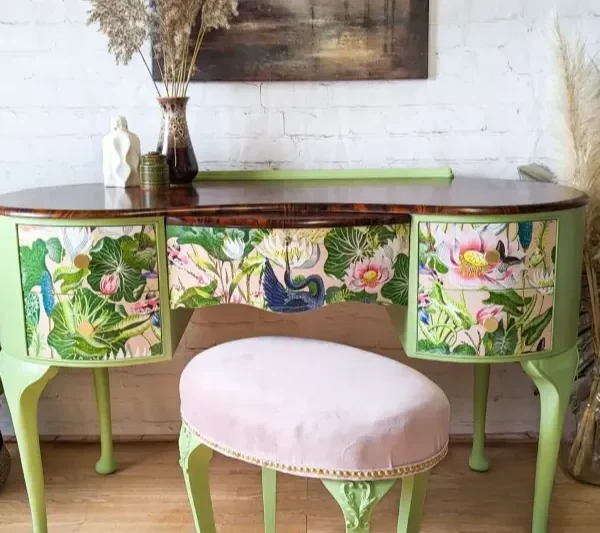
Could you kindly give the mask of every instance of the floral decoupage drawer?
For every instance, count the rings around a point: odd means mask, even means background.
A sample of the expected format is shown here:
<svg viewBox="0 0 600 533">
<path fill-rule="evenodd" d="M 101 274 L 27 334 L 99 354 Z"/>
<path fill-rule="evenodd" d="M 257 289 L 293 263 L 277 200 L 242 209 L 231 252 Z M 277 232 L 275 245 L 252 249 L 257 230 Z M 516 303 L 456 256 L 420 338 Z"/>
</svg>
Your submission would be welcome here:
<svg viewBox="0 0 600 533">
<path fill-rule="evenodd" d="M 195 308 L 223 303 L 241 303 L 281 313 L 306 311 L 337 302 L 359 302 L 408 305 L 409 247 L 409 225 L 391 226 L 347 227 L 320 229 L 243 229 L 208 228 L 188 226 L 167 226 L 170 297 L 172 308 Z"/>
<path fill-rule="evenodd" d="M 506 356 L 540 352 L 551 349 L 554 295 L 554 278 L 557 226 L 556 220 L 517 223 L 471 224 L 419 223 L 419 266 L 417 351 L 440 354 L 491 356 Z"/>
<path fill-rule="evenodd" d="M 110 360 L 157 355 L 162 353 L 157 264 L 156 233 L 153 225 L 121 227 L 106 226 L 96 227 L 52 227 L 20 225 L 18 231 L 22 288 L 24 297 L 28 353 L 31 357 L 51 359 L 80 360 Z"/>
</svg>

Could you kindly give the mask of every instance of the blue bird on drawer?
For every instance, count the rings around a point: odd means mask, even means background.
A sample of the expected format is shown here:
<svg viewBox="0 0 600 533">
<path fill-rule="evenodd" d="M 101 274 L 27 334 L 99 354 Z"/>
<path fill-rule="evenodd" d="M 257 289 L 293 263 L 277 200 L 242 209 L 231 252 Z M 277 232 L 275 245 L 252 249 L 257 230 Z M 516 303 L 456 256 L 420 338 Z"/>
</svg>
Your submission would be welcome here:
<svg viewBox="0 0 600 533">
<path fill-rule="evenodd" d="M 286 268 L 284 276 L 285 286 L 278 280 L 272 267 L 268 259 L 266 259 L 264 270 L 263 285 L 264 295 L 268 308 L 276 312 L 288 313 L 308 311 L 323 306 L 325 299 L 325 289 L 323 279 L 317 275 L 311 275 L 299 282 L 294 282 L 291 277 L 291 269 L 289 263 L 289 258 L 286 252 Z M 314 294 L 309 291 L 302 291 L 312 283 L 316 283 L 316 290 Z"/>
</svg>

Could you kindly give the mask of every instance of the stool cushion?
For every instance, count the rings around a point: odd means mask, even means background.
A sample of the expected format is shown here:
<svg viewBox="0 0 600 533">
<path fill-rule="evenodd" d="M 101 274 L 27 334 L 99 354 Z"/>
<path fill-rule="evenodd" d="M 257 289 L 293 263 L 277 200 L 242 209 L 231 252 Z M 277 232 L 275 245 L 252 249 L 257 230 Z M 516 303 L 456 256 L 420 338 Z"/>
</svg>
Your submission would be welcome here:
<svg viewBox="0 0 600 533">
<path fill-rule="evenodd" d="M 335 479 L 390 478 L 414 474 L 429 469 L 442 459 L 446 452 L 449 432 L 449 402 L 442 390 L 430 380 L 413 369 L 391 359 L 349 346 L 320 341 L 285 337 L 259 337 L 230 342 L 213 347 L 194 358 L 184 370 L 180 381 L 181 411 L 184 422 L 206 445 L 224 454 L 263 466 L 304 476 Z"/>
</svg>

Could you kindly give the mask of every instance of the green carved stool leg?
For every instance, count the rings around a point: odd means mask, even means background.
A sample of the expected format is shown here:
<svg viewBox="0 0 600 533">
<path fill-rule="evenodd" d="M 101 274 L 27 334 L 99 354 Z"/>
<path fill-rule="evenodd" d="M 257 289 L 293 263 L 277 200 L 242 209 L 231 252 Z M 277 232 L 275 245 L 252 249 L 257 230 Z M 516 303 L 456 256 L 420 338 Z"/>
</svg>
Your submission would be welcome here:
<svg viewBox="0 0 600 533">
<path fill-rule="evenodd" d="M 577 366 L 577 352 L 575 348 L 562 354 L 552 357 L 543 359 L 523 361 L 522 366 L 527 374 L 531 377 L 539 391 L 541 407 L 541 415 L 536 474 L 532 533 L 546 533 L 551 498 L 564 420 Z"/>
<path fill-rule="evenodd" d="M 189 429 L 184 423 L 183 423 L 179 440 L 180 464 L 182 468 L 189 499 L 193 514 L 196 533 L 216 533 L 209 483 L 209 463 L 213 454 L 213 450 L 204 445 Z"/>
<path fill-rule="evenodd" d="M 106 475 L 114 473 L 117 468 L 113 450 L 111 416 L 111 410 L 110 389 L 108 368 L 93 368 L 95 394 L 100 428 L 101 456 L 99 460 L 96 464 L 96 473 Z"/>
<path fill-rule="evenodd" d="M 322 480 L 323 484 L 336 500 L 341 508 L 345 519 L 346 533 L 369 533 L 371 515 L 374 507 L 385 495 L 392 487 L 396 481 L 394 478 L 390 480 L 372 481 L 358 481 Z"/>
<path fill-rule="evenodd" d="M 262 481 L 263 501 L 264 523 L 264 529 L 265 533 L 275 533 L 276 529 L 276 486 L 277 472 L 274 470 L 266 468 L 262 468 Z"/>
<path fill-rule="evenodd" d="M 475 471 L 482 472 L 486 472 L 489 468 L 489 462 L 485 454 L 485 435 L 486 417 L 490 372 L 490 364 L 474 364 L 474 391 L 473 414 L 473 444 L 469 464 L 470 468 Z"/>
<path fill-rule="evenodd" d="M 419 533 L 421 526 L 422 516 L 426 493 L 427 484 L 429 477 L 429 470 L 420 474 L 403 478 L 400 502 L 398 525 L 397 533 Z"/>
<path fill-rule="evenodd" d="M 37 418 L 39 398 L 46 385 L 58 372 L 57 368 L 42 364 L 38 364 L 18 359 L 3 352 L 0 356 L 0 373 L 5 390 L 5 394 L 11 414 L 19 449 L 32 518 L 33 533 L 48 533 L 42 462 L 40 450 Z"/>
</svg>

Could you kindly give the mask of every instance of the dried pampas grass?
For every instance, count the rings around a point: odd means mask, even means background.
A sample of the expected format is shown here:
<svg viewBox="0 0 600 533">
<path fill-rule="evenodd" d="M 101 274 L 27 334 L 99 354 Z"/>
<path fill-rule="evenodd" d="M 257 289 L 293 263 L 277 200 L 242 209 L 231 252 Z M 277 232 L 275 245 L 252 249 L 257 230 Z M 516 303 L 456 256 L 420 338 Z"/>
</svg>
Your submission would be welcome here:
<svg viewBox="0 0 600 533">
<path fill-rule="evenodd" d="M 592 378 L 588 396 L 578 424 L 576 436 L 568 456 L 568 468 L 575 477 L 585 478 L 584 466 L 596 471 L 595 458 L 595 449 L 600 443 L 596 423 L 597 413 L 600 409 L 600 300 L 598 278 L 600 266 L 600 72 L 593 59 L 587 55 L 585 44 L 579 37 L 570 43 L 562 30 L 559 20 L 555 17 L 554 28 L 556 66 L 557 108 L 558 112 L 554 126 L 557 130 L 559 142 L 559 161 L 556 169 L 557 181 L 585 192 L 589 195 L 590 201 L 586 214 L 584 244 L 584 286 L 588 292 L 583 299 L 589 306 L 591 314 L 591 330 L 595 356 L 591 371 Z"/>
<path fill-rule="evenodd" d="M 117 64 L 127 65 L 136 53 L 140 55 L 148 72 L 153 76 L 141 50 L 145 42 L 150 38 L 167 96 L 176 97 L 184 97 L 187 93 L 189 82 L 194 73 L 196 60 L 205 35 L 210 30 L 223 28 L 228 29 L 232 18 L 238 15 L 238 0 L 89 0 L 91 7 L 89 11 L 88 25 L 98 24 L 100 32 L 108 37 L 108 49 L 115 57 Z M 191 39 L 195 23 L 200 12 L 201 19 L 196 39 Z M 157 92 L 161 96 L 159 87 L 155 84 Z"/>
</svg>

